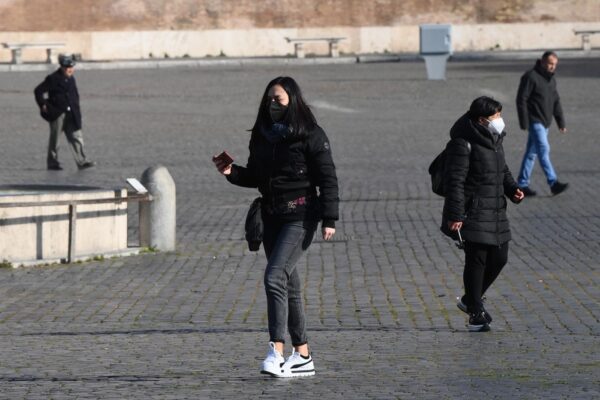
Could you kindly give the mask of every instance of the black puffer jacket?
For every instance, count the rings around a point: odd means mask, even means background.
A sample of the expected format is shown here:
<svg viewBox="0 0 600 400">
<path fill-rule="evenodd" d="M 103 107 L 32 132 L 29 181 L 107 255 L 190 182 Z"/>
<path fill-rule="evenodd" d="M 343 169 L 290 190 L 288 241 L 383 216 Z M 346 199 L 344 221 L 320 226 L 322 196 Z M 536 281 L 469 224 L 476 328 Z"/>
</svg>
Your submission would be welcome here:
<svg viewBox="0 0 600 400">
<path fill-rule="evenodd" d="M 450 132 L 452 140 L 447 144 L 447 151 L 444 182 L 447 193 L 445 200 L 441 230 L 446 234 L 456 239 L 456 233 L 449 232 L 448 221 L 463 221 L 461 232 L 463 240 L 477 243 L 499 245 L 511 239 L 509 224 L 506 213 L 507 202 L 506 197 L 512 199 L 518 187 L 506 165 L 502 143 L 505 132 L 500 135 L 494 135 L 485 127 L 472 121 L 467 113 L 456 122 Z M 470 152 L 465 141 L 469 142 L 471 146 Z"/>
<path fill-rule="evenodd" d="M 247 166 L 233 165 L 231 174 L 226 177 L 232 183 L 243 187 L 258 188 L 263 198 L 263 210 L 284 220 L 323 220 L 323 226 L 335 228 L 335 222 L 338 218 L 339 199 L 337 178 L 329 141 L 321 127 L 317 126 L 304 137 L 292 136 L 283 142 L 272 144 L 260 132 L 253 132 L 249 145 L 250 153 Z"/>
<path fill-rule="evenodd" d="M 522 76 L 519 87 L 516 100 L 519 122 L 521 129 L 528 129 L 529 125 L 532 121 L 539 122 L 543 124 L 547 129 L 551 124 L 553 116 L 556 120 L 559 128 L 565 128 L 566 125 L 554 75 L 545 70 L 541 65 L 540 60 L 538 60 L 534 68 L 528 71 Z"/>
</svg>

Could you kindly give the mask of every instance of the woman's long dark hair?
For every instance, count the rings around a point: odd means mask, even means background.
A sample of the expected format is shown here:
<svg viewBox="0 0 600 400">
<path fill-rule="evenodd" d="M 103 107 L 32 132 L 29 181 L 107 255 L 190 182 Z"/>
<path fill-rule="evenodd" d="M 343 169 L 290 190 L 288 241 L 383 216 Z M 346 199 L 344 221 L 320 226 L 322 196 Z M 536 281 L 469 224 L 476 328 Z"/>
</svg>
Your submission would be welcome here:
<svg viewBox="0 0 600 400">
<path fill-rule="evenodd" d="M 265 90 L 261 100 L 256 120 L 252 130 L 253 133 L 258 133 L 261 129 L 270 129 L 272 122 L 269 110 L 270 106 L 269 91 L 274 85 L 280 85 L 289 96 L 289 103 L 284 118 L 280 122 L 291 127 L 294 135 L 300 137 L 307 135 L 317 125 L 316 119 L 303 97 L 299 86 L 293 78 L 285 76 L 281 76 L 270 81 Z"/>
</svg>

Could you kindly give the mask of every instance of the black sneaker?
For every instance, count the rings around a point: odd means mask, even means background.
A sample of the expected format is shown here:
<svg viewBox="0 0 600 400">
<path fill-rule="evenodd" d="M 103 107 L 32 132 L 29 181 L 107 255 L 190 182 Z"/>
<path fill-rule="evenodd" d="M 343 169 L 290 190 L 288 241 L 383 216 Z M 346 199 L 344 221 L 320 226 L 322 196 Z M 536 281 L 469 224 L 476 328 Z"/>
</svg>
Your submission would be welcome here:
<svg viewBox="0 0 600 400">
<path fill-rule="evenodd" d="M 526 197 L 530 197 L 538 195 L 537 194 L 537 192 L 533 190 L 528 187 L 521 187 L 520 190 L 524 193 Z"/>
<path fill-rule="evenodd" d="M 457 297 L 457 307 L 463 312 L 470 315 L 468 306 L 466 305 L 464 296 L 462 297 Z M 484 313 L 485 311 L 485 316 L 488 323 L 488 324 L 492 322 L 492 317 L 482 306 Z M 482 298 L 482 302 L 485 302 L 486 298 L 484 295 Z"/>
<path fill-rule="evenodd" d="M 550 188 L 553 195 L 557 195 L 565 191 L 568 187 L 568 183 L 562 183 L 558 181 L 556 181 Z"/>
<path fill-rule="evenodd" d="M 469 314 L 469 312 L 468 307 L 464 301 L 464 296 L 462 297 L 457 297 L 457 307 L 463 312 L 467 314 Z"/>
<path fill-rule="evenodd" d="M 93 161 L 87 161 L 77 167 L 81 170 L 93 167 L 97 164 Z"/>
<path fill-rule="evenodd" d="M 63 170 L 62 166 L 59 165 L 61 164 L 56 164 L 52 165 L 48 165 L 47 168 L 49 170 Z"/>
<path fill-rule="evenodd" d="M 486 313 L 485 311 L 480 311 L 476 313 L 471 313 L 468 324 L 468 330 L 471 332 L 486 332 L 490 330 L 489 324 L 487 320 Z"/>
</svg>

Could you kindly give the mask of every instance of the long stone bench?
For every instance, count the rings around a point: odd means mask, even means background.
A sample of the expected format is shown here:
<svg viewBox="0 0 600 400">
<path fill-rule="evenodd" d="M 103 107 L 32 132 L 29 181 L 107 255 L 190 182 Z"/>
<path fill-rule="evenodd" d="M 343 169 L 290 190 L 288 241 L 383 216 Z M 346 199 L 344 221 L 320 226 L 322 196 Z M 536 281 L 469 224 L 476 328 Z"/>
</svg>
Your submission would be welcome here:
<svg viewBox="0 0 600 400">
<path fill-rule="evenodd" d="M 48 63 L 56 63 L 56 50 L 65 46 L 65 43 L 55 42 L 22 43 L 2 43 L 3 47 L 11 50 L 12 54 L 12 64 L 22 64 L 22 49 L 27 48 L 45 48 L 47 56 L 46 61 Z"/>
<path fill-rule="evenodd" d="M 295 56 L 298 58 L 304 58 L 305 56 L 303 45 L 306 42 L 323 41 L 329 43 L 329 57 L 339 57 L 339 53 L 338 46 L 339 41 L 347 39 L 344 37 L 327 37 L 305 38 L 293 38 L 285 37 L 286 41 L 294 44 L 295 52 Z"/>
<path fill-rule="evenodd" d="M 582 49 L 587 52 L 591 51 L 591 49 L 590 36 L 596 34 L 600 34 L 600 30 L 574 30 L 574 34 L 577 35 L 581 35 L 582 43 Z"/>
</svg>

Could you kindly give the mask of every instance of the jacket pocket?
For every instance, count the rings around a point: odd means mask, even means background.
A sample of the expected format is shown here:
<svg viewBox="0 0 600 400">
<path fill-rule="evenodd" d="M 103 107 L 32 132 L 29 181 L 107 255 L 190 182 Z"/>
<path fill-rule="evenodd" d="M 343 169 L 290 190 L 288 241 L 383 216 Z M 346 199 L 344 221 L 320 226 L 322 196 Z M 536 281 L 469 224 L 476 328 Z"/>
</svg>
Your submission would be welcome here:
<svg viewBox="0 0 600 400">
<path fill-rule="evenodd" d="M 307 169 L 307 165 L 305 159 L 301 155 L 295 154 L 294 155 L 291 160 L 291 166 L 294 173 L 299 177 L 306 177 L 308 172 Z"/>
<path fill-rule="evenodd" d="M 466 211 L 466 215 L 468 219 L 475 219 L 478 214 L 479 208 L 479 204 L 480 202 L 478 197 L 476 196 L 472 196 L 470 200 L 467 203 Z"/>
</svg>

